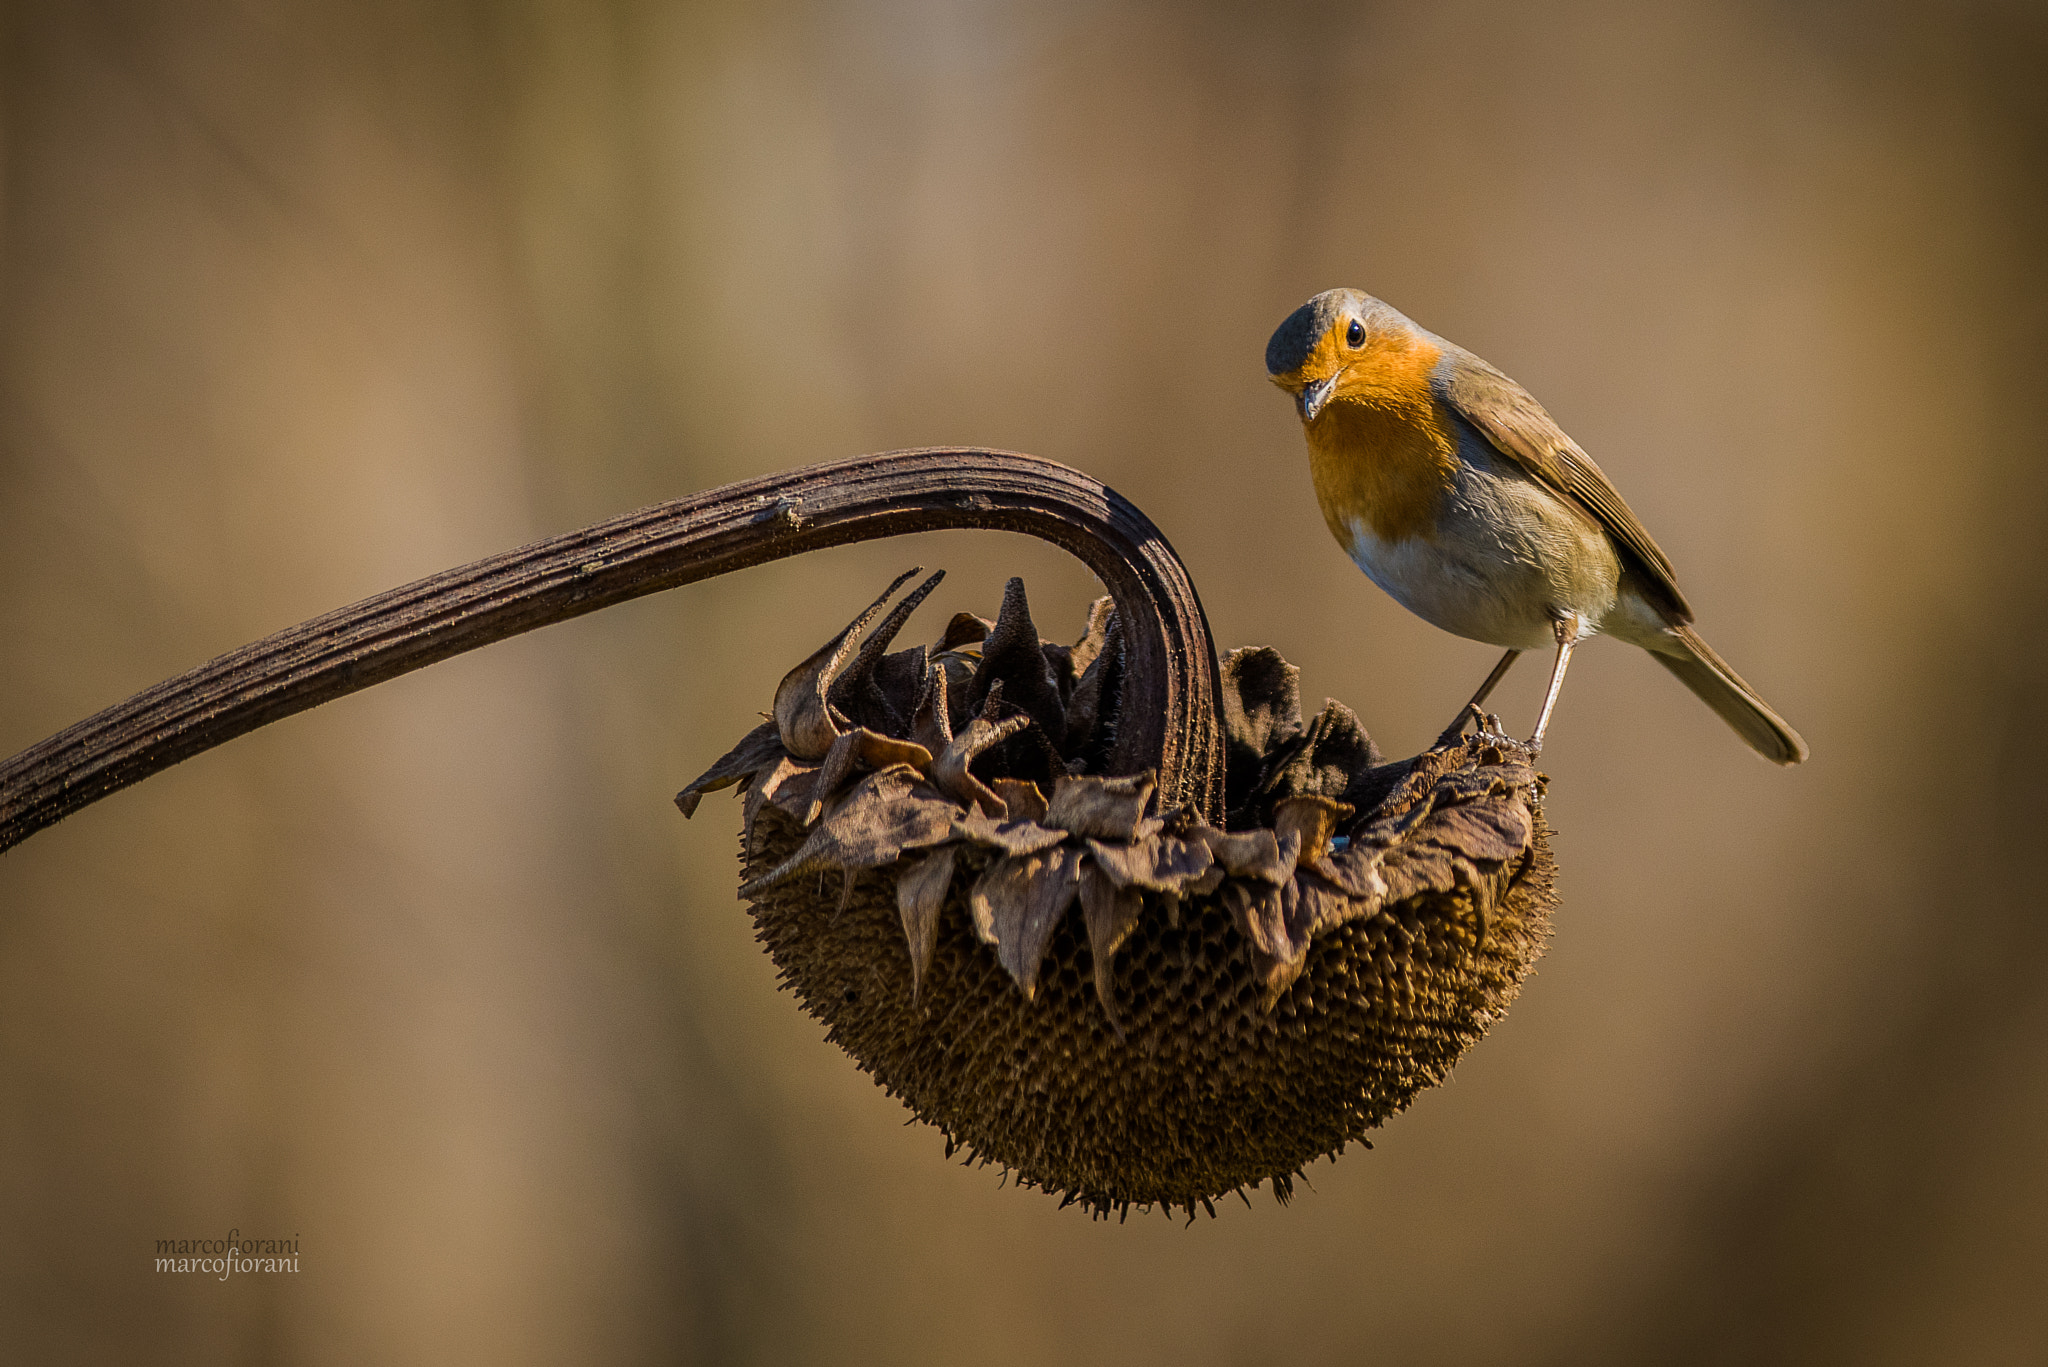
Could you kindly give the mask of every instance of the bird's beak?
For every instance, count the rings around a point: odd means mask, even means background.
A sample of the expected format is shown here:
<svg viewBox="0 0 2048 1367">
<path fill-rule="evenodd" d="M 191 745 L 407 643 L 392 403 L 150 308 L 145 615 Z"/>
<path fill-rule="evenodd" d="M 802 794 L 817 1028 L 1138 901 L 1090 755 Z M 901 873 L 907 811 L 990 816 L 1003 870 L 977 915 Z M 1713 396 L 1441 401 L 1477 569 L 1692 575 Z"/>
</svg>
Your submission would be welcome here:
<svg viewBox="0 0 2048 1367">
<path fill-rule="evenodd" d="M 1307 384 L 1296 394 L 1297 402 L 1302 421 L 1306 424 L 1313 422 L 1327 404 L 1333 392 L 1337 377 L 1333 376 Z"/>
</svg>

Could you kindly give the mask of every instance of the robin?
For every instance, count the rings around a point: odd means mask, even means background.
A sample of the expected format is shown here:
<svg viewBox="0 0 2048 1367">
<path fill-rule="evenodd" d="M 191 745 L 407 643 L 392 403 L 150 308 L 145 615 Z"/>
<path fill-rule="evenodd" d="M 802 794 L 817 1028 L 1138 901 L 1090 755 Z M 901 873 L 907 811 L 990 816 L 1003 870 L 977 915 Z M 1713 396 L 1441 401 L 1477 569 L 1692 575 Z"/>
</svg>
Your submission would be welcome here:
<svg viewBox="0 0 2048 1367">
<path fill-rule="evenodd" d="M 1453 738 L 1480 708 L 1521 652 L 1552 644 L 1557 654 L 1530 748 L 1539 749 L 1572 653 L 1578 642 L 1600 632 L 1645 648 L 1765 758 L 1790 766 L 1809 754 L 1804 740 L 1691 629 L 1693 616 L 1670 563 L 1600 469 L 1525 389 L 1482 359 L 1421 327 L 1379 299 L 1348 288 L 1317 294 L 1283 321 L 1267 345 L 1266 362 L 1272 380 L 1295 397 L 1306 436 L 1315 491 L 1331 533 L 1371 579 L 1406 608 L 1442 629 L 1507 650 L 1445 737 Z"/>
</svg>

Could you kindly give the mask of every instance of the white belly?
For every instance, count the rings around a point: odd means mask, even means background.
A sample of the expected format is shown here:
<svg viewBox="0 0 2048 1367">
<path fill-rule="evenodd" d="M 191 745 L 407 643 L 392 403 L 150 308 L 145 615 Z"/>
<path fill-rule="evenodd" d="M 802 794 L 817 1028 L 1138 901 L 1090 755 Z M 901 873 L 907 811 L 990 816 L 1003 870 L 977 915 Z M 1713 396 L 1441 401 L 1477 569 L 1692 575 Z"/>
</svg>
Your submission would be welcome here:
<svg viewBox="0 0 2048 1367">
<path fill-rule="evenodd" d="M 1574 613 L 1582 620 L 1582 634 L 1592 634 L 1615 607 L 1620 565 L 1607 535 L 1526 478 L 1462 461 L 1457 487 L 1446 501 L 1433 535 L 1383 540 L 1361 519 L 1349 520 L 1349 553 L 1362 570 L 1397 602 L 1444 631 L 1504 648 L 1541 649 L 1555 644 L 1553 622 Z"/>
</svg>

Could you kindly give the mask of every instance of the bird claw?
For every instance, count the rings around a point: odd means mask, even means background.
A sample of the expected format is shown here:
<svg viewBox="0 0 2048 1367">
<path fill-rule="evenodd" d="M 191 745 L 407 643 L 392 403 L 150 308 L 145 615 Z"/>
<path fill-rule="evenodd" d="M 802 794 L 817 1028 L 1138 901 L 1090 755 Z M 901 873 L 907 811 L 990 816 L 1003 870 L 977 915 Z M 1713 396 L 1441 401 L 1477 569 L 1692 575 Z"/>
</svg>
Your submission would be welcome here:
<svg viewBox="0 0 2048 1367">
<path fill-rule="evenodd" d="M 1503 721 L 1499 715 L 1483 711 L 1477 703 L 1468 703 L 1453 722 L 1438 738 L 1433 749 L 1447 749 L 1465 741 L 1464 728 L 1468 722 L 1475 722 L 1477 727 L 1471 738 L 1493 744 L 1504 744 L 1520 748 L 1527 748 L 1523 743 L 1506 736 Z"/>
<path fill-rule="evenodd" d="M 1468 703 L 1451 725 L 1440 735 L 1433 748 L 1441 751 L 1471 740 L 1482 749 L 1491 748 L 1505 756 L 1514 755 L 1526 760 L 1533 760 L 1541 748 L 1532 741 L 1518 740 L 1506 734 L 1503 720 L 1499 715 L 1483 711 L 1478 704 Z M 1476 728 L 1468 738 L 1463 730 L 1468 722 L 1476 723 Z"/>
<path fill-rule="evenodd" d="M 1519 754 L 1533 759 L 1539 748 L 1532 742 L 1521 741 L 1507 735 L 1501 718 L 1496 714 L 1482 714 L 1480 726 L 1471 739 L 1481 744 L 1482 748 L 1491 748 L 1506 754 Z"/>
</svg>

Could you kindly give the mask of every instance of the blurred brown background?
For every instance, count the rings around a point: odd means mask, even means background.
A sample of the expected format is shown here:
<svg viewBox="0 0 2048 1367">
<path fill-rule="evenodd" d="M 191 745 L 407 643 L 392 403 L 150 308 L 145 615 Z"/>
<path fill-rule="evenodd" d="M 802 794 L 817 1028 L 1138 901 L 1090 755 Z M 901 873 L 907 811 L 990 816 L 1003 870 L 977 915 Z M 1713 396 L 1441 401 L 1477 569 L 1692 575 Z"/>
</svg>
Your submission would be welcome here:
<svg viewBox="0 0 2048 1367">
<path fill-rule="evenodd" d="M 28 1363 L 2033 1363 L 2048 1361 L 2048 931 L 2041 890 L 2048 383 L 2048 16 L 2023 2 L 1326 5 L 657 4 L 12 0 L 0 14 L 0 753 L 244 641 L 411 578 L 688 490 L 862 451 L 946 441 L 1011 446 L 1090 469 L 1151 513 L 1189 561 L 1221 644 L 1273 643 L 1401 754 L 1425 745 L 1493 657 L 1402 614 L 1329 543 L 1312 502 L 1297 423 L 1260 364 L 1270 328 L 1320 287 L 1364 286 L 1518 376 L 1602 462 L 1678 563 L 1709 636 L 1813 742 L 1803 770 L 1771 771 L 1649 661 L 1612 645 L 1580 656 L 1546 754 L 1566 897 L 1553 950 L 1507 1022 L 1441 1087 L 1280 1210 L 1263 1193 L 1212 1222 L 1101 1224 L 953 1162 L 780 994 L 733 893 L 736 805 L 717 797 L 685 825 L 667 799 L 753 721 L 780 674 L 911 562 L 954 571 L 915 632 L 1027 575 L 1047 629 L 1076 630 L 1093 584 L 1058 553 L 1014 537 L 953 535 L 825 553 L 661 596 L 468 656 L 273 727 L 116 796 L 0 859 L 0 1360 Z M 156 1239 L 227 1234 L 300 1237 L 302 1272 L 216 1281 L 152 1271 Z M 1542 670 L 1524 666 L 1506 710 L 1527 726 Z"/>
</svg>

